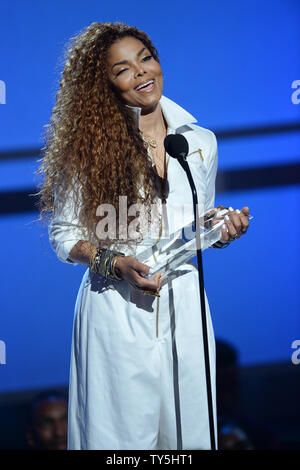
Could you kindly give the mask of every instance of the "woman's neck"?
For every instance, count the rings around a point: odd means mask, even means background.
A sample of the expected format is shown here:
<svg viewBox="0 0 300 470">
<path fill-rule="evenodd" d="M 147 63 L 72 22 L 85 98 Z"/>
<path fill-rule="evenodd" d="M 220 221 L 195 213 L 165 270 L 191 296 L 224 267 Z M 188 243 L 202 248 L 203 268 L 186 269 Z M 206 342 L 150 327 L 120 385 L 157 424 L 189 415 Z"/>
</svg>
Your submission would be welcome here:
<svg viewBox="0 0 300 470">
<path fill-rule="evenodd" d="M 153 111 L 146 114 L 141 113 L 140 118 L 140 129 L 144 135 L 151 137 L 157 136 L 166 132 L 167 126 L 163 116 L 159 102 Z"/>
</svg>

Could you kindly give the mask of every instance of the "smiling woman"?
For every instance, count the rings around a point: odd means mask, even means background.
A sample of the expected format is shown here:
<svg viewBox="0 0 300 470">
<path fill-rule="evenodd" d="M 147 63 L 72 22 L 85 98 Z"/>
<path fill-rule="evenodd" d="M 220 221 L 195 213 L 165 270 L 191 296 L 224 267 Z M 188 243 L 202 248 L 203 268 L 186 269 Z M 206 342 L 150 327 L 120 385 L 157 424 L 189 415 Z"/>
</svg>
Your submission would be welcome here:
<svg viewBox="0 0 300 470">
<path fill-rule="evenodd" d="M 159 63 L 151 54 L 148 48 L 145 47 L 141 41 L 133 37 L 126 37 L 116 42 L 109 48 L 108 55 L 108 77 L 115 88 L 123 103 L 132 106 L 141 107 L 144 113 L 154 111 L 162 94 L 163 88 L 163 77 L 161 67 Z M 126 60 L 118 60 L 125 56 Z"/>
<path fill-rule="evenodd" d="M 49 240 L 57 256 L 63 262 L 87 266 L 76 300 L 74 318 L 69 388 L 68 449 L 211 449 L 205 386 L 205 372 L 197 268 L 190 264 L 183 264 L 163 280 L 159 273 L 151 279 L 149 266 L 138 261 L 137 255 L 147 248 L 153 249 L 168 221 L 185 207 L 192 204 L 191 192 L 180 165 L 166 154 L 163 141 L 168 134 L 183 133 L 193 155 L 191 169 L 198 193 L 198 201 L 205 211 L 214 208 L 215 182 L 217 167 L 217 142 L 212 132 L 194 124 L 197 119 L 163 94 L 163 76 L 157 52 L 148 36 L 136 28 L 120 23 L 93 23 L 71 41 L 44 149 L 44 156 L 39 171 L 44 177 L 40 193 L 41 219 L 50 211 Z M 125 229 L 125 238 L 118 222 L 118 234 L 111 240 L 107 234 L 98 240 L 96 230 L 99 214 L 98 207 L 105 203 L 120 222 L 120 198 L 126 196 L 130 211 L 134 204 L 141 203 L 148 216 L 155 205 L 159 216 L 159 237 L 154 239 L 148 234 L 133 239 Z M 220 244 L 229 243 L 229 237 L 238 238 L 248 227 L 248 207 L 237 212 L 232 209 L 224 225 Z M 212 395 L 216 430 L 215 395 L 215 343 L 208 302 L 205 298 L 211 366 Z M 201 158 L 195 157 L 200 149 Z"/>
<path fill-rule="evenodd" d="M 163 142 L 166 135 L 167 127 L 163 117 L 159 101 L 162 95 L 163 89 L 163 76 L 161 67 L 158 61 L 148 48 L 144 46 L 142 41 L 134 37 L 127 36 L 117 41 L 109 48 L 107 57 L 108 77 L 114 90 L 124 105 L 139 108 L 141 109 L 140 123 L 139 127 L 144 136 L 154 134 L 156 140 L 152 139 L 150 140 L 158 143 L 158 147 L 156 151 L 152 151 L 152 157 L 154 161 L 157 172 L 160 177 L 165 178 L 166 169 L 165 152 Z M 127 59 L 120 60 L 125 57 Z"/>
</svg>

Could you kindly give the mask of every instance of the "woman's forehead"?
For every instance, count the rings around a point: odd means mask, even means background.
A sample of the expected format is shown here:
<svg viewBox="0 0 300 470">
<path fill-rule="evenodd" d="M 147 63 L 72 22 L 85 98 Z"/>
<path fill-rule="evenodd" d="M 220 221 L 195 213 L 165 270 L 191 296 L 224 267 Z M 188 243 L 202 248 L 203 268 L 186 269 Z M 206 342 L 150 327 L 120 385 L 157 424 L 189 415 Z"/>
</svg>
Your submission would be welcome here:
<svg viewBox="0 0 300 470">
<path fill-rule="evenodd" d="M 142 41 L 134 37 L 126 36 L 126 37 L 119 39 L 112 44 L 109 48 L 108 51 L 108 59 L 112 59 L 111 60 L 117 56 L 121 56 L 125 55 L 129 53 L 136 53 L 140 51 L 142 48 L 148 49 L 147 48 Z"/>
</svg>

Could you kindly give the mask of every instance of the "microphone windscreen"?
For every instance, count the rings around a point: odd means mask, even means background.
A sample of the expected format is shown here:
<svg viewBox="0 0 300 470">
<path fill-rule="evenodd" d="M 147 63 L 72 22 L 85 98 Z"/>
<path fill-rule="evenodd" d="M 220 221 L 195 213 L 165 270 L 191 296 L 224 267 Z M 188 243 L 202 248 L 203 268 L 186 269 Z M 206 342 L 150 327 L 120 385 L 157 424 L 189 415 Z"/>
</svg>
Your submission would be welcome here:
<svg viewBox="0 0 300 470">
<path fill-rule="evenodd" d="M 179 134 L 168 134 L 164 140 L 164 146 L 167 153 L 171 156 L 175 158 L 177 158 L 183 155 L 183 153 L 185 157 L 188 153 L 189 149 L 188 143 L 186 139 L 183 135 Z"/>
</svg>

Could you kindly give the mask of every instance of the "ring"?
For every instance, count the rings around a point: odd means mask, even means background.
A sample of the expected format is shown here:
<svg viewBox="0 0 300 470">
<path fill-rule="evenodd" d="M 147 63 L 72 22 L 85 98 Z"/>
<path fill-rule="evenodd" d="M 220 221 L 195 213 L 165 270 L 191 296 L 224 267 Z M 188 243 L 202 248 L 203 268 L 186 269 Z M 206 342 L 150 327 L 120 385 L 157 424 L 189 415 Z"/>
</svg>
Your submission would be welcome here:
<svg viewBox="0 0 300 470">
<path fill-rule="evenodd" d="M 143 290 L 143 293 L 147 295 L 151 295 L 153 296 L 160 297 L 160 295 L 157 291 L 147 290 Z"/>
<path fill-rule="evenodd" d="M 231 236 L 232 241 L 233 240 L 234 240 L 240 237 L 238 235 L 237 233 Z"/>
</svg>

